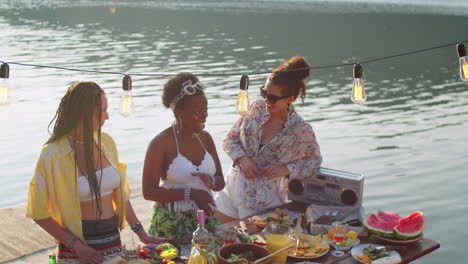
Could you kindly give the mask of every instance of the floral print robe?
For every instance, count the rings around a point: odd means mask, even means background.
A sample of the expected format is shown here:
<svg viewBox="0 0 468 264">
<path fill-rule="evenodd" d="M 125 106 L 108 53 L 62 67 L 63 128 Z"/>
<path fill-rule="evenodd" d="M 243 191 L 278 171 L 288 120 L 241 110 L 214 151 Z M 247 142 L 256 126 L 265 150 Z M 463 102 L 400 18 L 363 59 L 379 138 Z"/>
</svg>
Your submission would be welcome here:
<svg viewBox="0 0 468 264">
<path fill-rule="evenodd" d="M 269 142 L 261 147 L 262 126 L 270 117 L 266 104 L 263 100 L 256 100 L 252 105 L 249 114 L 238 119 L 226 135 L 223 141 L 223 148 L 233 161 L 243 156 L 248 156 L 256 163 L 259 170 L 273 164 L 286 166 L 290 171 L 289 179 L 302 178 L 316 174 L 321 164 L 322 159 L 313 129 L 306 121 L 293 110 L 290 114 L 281 131 Z M 228 177 L 234 177 L 235 167 L 227 175 L 226 184 L 232 184 L 236 185 L 234 197 L 239 201 L 238 205 L 256 211 L 277 205 L 288 201 L 288 178 L 277 178 L 269 180 L 264 176 L 251 180 L 246 179 L 242 173 L 234 179 Z"/>
</svg>

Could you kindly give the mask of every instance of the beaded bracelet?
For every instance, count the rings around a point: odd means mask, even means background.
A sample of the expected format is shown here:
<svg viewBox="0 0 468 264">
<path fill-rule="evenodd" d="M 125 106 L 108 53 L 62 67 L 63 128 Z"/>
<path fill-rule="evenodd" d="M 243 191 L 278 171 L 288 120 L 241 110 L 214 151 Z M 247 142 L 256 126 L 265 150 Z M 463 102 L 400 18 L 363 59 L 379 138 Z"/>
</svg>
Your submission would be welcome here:
<svg viewBox="0 0 468 264">
<path fill-rule="evenodd" d="M 140 229 L 144 228 L 143 227 L 140 221 L 139 221 L 132 227 L 131 228 L 136 234 Z"/>
<path fill-rule="evenodd" d="M 66 245 L 66 246 L 68 249 L 72 249 L 72 247 L 77 238 L 77 236 L 73 235 L 72 237 Z"/>
<path fill-rule="evenodd" d="M 189 201 L 190 199 L 191 189 L 192 188 L 188 186 L 185 188 L 184 195 L 184 199 L 185 201 Z"/>
</svg>

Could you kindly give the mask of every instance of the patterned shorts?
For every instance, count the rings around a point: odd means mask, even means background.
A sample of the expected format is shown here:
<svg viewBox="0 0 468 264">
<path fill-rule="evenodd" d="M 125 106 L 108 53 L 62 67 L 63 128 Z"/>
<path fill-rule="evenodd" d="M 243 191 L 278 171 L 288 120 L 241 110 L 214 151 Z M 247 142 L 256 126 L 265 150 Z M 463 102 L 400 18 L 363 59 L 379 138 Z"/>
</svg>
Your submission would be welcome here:
<svg viewBox="0 0 468 264">
<path fill-rule="evenodd" d="M 157 237 L 170 238 L 174 239 L 181 244 L 189 244 L 192 238 L 192 234 L 197 227 L 197 209 L 195 209 L 179 212 L 175 212 L 169 209 L 170 204 L 162 203 L 155 203 L 150 221 L 149 234 Z M 213 216 L 211 219 L 207 218 L 205 222 L 205 226 L 207 229 L 212 231 L 220 223 L 217 217 Z"/>
</svg>

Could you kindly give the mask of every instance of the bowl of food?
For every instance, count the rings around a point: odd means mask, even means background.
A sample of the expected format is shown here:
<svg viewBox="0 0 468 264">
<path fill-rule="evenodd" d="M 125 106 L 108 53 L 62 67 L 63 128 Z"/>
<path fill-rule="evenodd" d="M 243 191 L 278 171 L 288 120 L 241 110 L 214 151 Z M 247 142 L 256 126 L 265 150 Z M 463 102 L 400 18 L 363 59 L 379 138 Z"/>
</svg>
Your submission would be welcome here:
<svg viewBox="0 0 468 264">
<path fill-rule="evenodd" d="M 235 244 L 226 245 L 219 249 L 218 254 L 218 260 L 219 264 L 243 263 L 247 264 L 271 254 L 269 250 L 263 247 L 254 244 L 246 243 L 233 243 Z M 264 261 L 260 263 L 264 264 L 272 264 L 272 258 L 270 257 Z M 245 258 L 245 261 L 240 260 Z"/>
</svg>

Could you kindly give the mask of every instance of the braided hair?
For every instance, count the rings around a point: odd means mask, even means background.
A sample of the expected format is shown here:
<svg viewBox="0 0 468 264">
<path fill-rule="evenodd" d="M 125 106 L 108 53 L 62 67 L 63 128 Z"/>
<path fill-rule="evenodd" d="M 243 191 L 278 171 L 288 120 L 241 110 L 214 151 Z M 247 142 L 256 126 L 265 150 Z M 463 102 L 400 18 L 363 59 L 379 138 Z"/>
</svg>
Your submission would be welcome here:
<svg viewBox="0 0 468 264">
<path fill-rule="evenodd" d="M 98 120 L 101 120 L 101 95 L 105 94 L 101 87 L 93 82 L 77 82 L 69 87 L 62 99 L 54 117 L 49 124 L 48 130 L 55 120 L 55 124 L 51 135 L 45 144 L 53 143 L 64 136 L 71 135 L 73 148 L 76 149 L 77 144 L 75 127 L 82 121 L 82 130 L 85 160 L 85 165 L 84 172 L 86 173 L 91 193 L 92 200 L 95 201 L 97 215 L 100 216 L 101 212 L 101 203 L 100 184 L 97 179 L 94 160 L 93 116 L 96 111 L 98 115 Z M 99 126 L 98 131 L 98 149 L 101 149 L 101 129 Z M 76 152 L 75 150 L 75 176 L 77 171 Z M 102 165 L 101 155 L 99 155 L 99 163 Z M 74 130 L 74 135 L 69 134 Z"/>
</svg>

